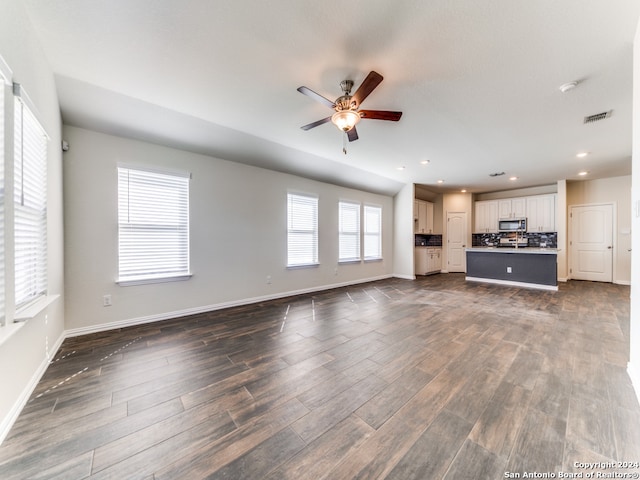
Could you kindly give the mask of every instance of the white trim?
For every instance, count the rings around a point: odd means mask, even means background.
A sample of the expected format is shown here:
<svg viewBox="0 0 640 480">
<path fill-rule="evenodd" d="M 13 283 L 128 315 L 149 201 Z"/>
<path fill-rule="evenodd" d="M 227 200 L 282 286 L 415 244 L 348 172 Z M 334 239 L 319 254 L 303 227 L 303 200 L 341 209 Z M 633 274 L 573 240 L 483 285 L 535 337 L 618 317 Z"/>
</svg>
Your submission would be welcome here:
<svg viewBox="0 0 640 480">
<path fill-rule="evenodd" d="M 482 282 L 510 286 L 522 287 L 527 288 L 537 289 L 551 291 L 558 291 L 558 286 L 547 285 L 530 283 L 504 280 L 482 278 L 478 277 L 472 277 L 466 276 L 465 279 L 467 281 Z"/>
<path fill-rule="evenodd" d="M 11 69 L 2 56 L 0 54 L 0 77 L 2 77 L 7 85 L 11 85 L 12 83 L 13 73 Z"/>
<path fill-rule="evenodd" d="M 44 126 L 45 125 L 42 120 L 42 116 L 39 112 L 34 103 L 29 96 L 23 86 L 19 83 L 13 82 L 13 93 L 14 97 L 18 99 L 27 109 L 40 129 L 47 141 L 51 138 L 47 132 Z"/>
<path fill-rule="evenodd" d="M 192 179 L 192 173 L 189 171 L 174 169 L 159 167 L 153 165 L 139 164 L 135 163 L 117 162 L 116 167 L 125 169 L 134 170 L 139 170 L 147 172 L 161 175 L 165 175 L 176 176 L 185 178 Z"/>
<path fill-rule="evenodd" d="M 51 362 L 46 357 L 32 376 L 30 380 L 6 416 L 0 420 L 0 445 L 1 445 L 19 416 Z M 67 338 L 66 331 L 61 333 L 52 348 L 52 353 L 51 358 L 54 358 L 62 344 L 63 341 Z"/>
<path fill-rule="evenodd" d="M 614 280 L 612 283 L 620 285 L 628 286 L 632 285 L 631 284 L 630 280 Z"/>
<path fill-rule="evenodd" d="M 342 287 L 391 278 L 392 275 L 385 275 L 378 276 L 354 281 L 331 284 L 322 286 L 296 290 L 226 302 L 155 314 L 146 316 L 127 319 L 109 323 L 72 329 L 66 331 L 66 337 L 72 337 L 149 323 L 198 314 L 239 306 L 247 305 L 292 296 L 317 292 Z"/>
<path fill-rule="evenodd" d="M 14 318 L 14 322 L 22 322 L 30 319 L 35 317 L 52 303 L 60 297 L 59 293 L 52 295 L 46 295 L 42 296 L 32 303 L 18 310 Z"/>
<path fill-rule="evenodd" d="M 416 276 L 414 275 L 395 274 L 393 274 L 393 277 L 396 278 L 404 279 L 409 280 L 416 280 Z"/>
</svg>

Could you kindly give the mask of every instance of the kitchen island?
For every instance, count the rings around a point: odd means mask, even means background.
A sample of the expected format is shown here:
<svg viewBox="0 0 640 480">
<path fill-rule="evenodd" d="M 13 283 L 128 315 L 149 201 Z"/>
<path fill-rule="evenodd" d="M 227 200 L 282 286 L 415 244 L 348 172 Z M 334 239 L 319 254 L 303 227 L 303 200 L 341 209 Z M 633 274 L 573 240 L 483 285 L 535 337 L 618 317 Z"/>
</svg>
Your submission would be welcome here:
<svg viewBox="0 0 640 480">
<path fill-rule="evenodd" d="M 466 255 L 467 267 L 466 280 L 540 289 L 558 291 L 557 278 L 557 249 L 551 248 L 530 248 L 471 247 L 466 249 Z"/>
</svg>

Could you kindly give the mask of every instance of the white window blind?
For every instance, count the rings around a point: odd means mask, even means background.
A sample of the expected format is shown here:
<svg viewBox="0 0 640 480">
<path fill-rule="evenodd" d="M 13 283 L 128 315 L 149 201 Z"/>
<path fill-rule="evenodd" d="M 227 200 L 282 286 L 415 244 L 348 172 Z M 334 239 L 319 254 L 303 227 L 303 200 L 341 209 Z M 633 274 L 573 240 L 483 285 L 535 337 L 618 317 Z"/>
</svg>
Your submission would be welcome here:
<svg viewBox="0 0 640 480">
<path fill-rule="evenodd" d="M 172 174 L 134 168 L 118 167 L 119 266 L 119 283 L 131 282 L 161 281 L 189 276 L 189 175 Z"/>
<path fill-rule="evenodd" d="M 382 224 L 382 207 L 370 206 L 364 205 L 364 255 L 365 259 L 377 259 L 382 258 L 381 242 Z"/>
<path fill-rule="evenodd" d="M 19 308 L 46 294 L 47 282 L 47 191 L 46 187 L 47 165 L 47 141 L 46 134 L 30 110 L 20 98 L 16 96 L 14 126 L 14 223 L 15 261 L 15 306 Z"/>
<path fill-rule="evenodd" d="M 339 261 L 355 261 L 360 260 L 361 256 L 360 227 L 360 203 L 342 202 L 339 203 Z"/>
<path fill-rule="evenodd" d="M 316 197 L 288 193 L 288 200 L 287 214 L 288 222 L 288 234 L 287 238 L 288 250 L 288 266 L 310 265 L 318 263 L 318 198 Z"/>
</svg>

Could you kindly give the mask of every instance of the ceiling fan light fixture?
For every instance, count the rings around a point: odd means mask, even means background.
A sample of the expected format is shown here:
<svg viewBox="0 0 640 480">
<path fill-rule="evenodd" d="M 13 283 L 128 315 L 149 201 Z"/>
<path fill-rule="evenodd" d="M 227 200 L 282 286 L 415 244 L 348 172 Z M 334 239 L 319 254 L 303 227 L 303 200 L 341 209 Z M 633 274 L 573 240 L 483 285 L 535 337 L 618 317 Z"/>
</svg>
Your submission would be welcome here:
<svg viewBox="0 0 640 480">
<path fill-rule="evenodd" d="M 356 111 L 352 110 L 341 110 L 333 114 L 331 118 L 332 123 L 338 127 L 341 131 L 347 132 L 351 130 L 360 120 L 360 115 Z"/>
</svg>

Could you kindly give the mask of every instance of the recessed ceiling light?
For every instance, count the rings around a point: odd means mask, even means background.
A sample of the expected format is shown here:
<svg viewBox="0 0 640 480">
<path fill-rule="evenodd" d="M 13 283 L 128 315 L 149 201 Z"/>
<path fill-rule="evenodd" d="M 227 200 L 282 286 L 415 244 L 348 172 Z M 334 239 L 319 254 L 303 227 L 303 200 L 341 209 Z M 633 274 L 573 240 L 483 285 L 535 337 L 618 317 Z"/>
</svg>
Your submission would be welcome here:
<svg viewBox="0 0 640 480">
<path fill-rule="evenodd" d="M 580 176 L 584 176 L 588 174 L 590 172 L 586 171 L 582 171 L 577 174 Z"/>
<path fill-rule="evenodd" d="M 430 162 L 431 161 L 427 159 L 420 162 L 423 165 L 429 164 Z"/>
<path fill-rule="evenodd" d="M 436 181 L 438 182 L 436 183 L 440 184 L 444 183 L 444 180 L 440 179 Z"/>
<path fill-rule="evenodd" d="M 581 152 L 577 154 L 576 157 L 580 158 L 584 158 L 585 157 L 588 155 L 588 152 Z"/>
<path fill-rule="evenodd" d="M 576 88 L 579 82 L 577 81 L 571 81 L 560 86 L 559 89 L 562 93 L 565 93 Z"/>
<path fill-rule="evenodd" d="M 518 179 L 518 177 L 516 176 L 511 176 L 509 179 L 509 180 L 514 181 Z"/>
<path fill-rule="evenodd" d="M 465 193 L 468 191 L 466 189 L 462 189 L 461 192 L 461 193 Z"/>
<path fill-rule="evenodd" d="M 406 167 L 405 166 L 402 166 L 395 168 L 400 171 L 405 170 Z"/>
</svg>

